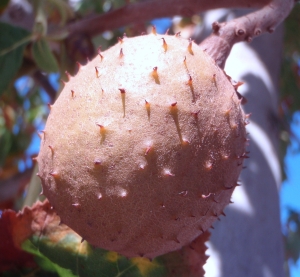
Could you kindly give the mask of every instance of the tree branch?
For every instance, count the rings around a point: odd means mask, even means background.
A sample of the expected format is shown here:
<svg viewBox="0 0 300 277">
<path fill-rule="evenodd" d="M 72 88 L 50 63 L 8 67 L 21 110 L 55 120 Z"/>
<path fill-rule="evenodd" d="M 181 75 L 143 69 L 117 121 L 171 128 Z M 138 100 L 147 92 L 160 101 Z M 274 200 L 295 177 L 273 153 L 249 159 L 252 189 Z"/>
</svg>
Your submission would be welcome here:
<svg viewBox="0 0 300 277">
<path fill-rule="evenodd" d="M 186 16 L 190 16 L 210 9 L 223 8 L 231 8 L 235 7 L 244 8 L 259 8 L 269 3 L 271 0 L 221 0 L 217 1 L 197 0 L 164 0 L 163 2 L 160 0 L 149 0 L 126 5 L 118 9 L 91 18 L 85 19 L 72 23 L 67 26 L 67 29 L 70 35 L 77 33 L 85 33 L 92 36 L 99 34 L 105 31 L 114 29 L 137 22 L 144 22 L 156 18 L 169 17 L 177 15 Z"/>
<path fill-rule="evenodd" d="M 37 70 L 32 76 L 36 83 L 38 84 L 43 88 L 50 98 L 52 104 L 55 101 L 56 97 L 56 91 L 50 83 L 47 77 L 40 72 L 42 71 Z"/>
<path fill-rule="evenodd" d="M 253 38 L 267 32 L 272 33 L 279 24 L 287 17 L 294 5 L 295 1 L 293 0 L 274 0 L 260 10 L 241 17 L 228 22 L 221 23 L 215 22 L 212 25 L 213 33 L 206 39 L 200 43 L 200 47 L 212 57 L 221 68 L 224 68 L 225 63 L 233 45 L 238 42 L 244 41 L 251 42 Z"/>
</svg>

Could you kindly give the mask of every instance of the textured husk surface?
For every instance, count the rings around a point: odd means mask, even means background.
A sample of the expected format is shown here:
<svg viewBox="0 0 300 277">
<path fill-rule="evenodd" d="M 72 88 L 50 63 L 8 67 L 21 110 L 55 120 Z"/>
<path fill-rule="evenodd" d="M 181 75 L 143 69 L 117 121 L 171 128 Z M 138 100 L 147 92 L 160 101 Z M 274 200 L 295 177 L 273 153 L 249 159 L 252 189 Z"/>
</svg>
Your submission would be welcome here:
<svg viewBox="0 0 300 277">
<path fill-rule="evenodd" d="M 212 225 L 229 202 L 241 170 L 246 138 L 244 116 L 234 88 L 222 70 L 217 67 L 209 56 L 193 43 L 180 37 L 150 34 L 145 36 L 125 39 L 80 68 L 76 76 L 70 78 L 51 109 L 42 138 L 40 152 L 38 157 L 39 175 L 42 179 L 43 191 L 63 221 L 93 245 L 120 253 L 129 257 L 143 255 L 150 258 L 178 249 L 189 243 Z"/>
</svg>

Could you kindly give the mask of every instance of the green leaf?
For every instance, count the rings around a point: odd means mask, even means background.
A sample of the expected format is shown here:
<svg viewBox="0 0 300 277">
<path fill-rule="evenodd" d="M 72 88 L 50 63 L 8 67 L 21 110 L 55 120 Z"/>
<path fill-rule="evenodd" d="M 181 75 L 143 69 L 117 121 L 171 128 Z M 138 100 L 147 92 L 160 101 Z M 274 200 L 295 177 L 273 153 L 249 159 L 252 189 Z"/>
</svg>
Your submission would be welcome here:
<svg viewBox="0 0 300 277">
<path fill-rule="evenodd" d="M 1 147 L 0 156 L 0 167 L 4 165 L 5 160 L 10 150 L 12 143 L 11 138 L 12 138 L 11 134 L 7 129 L 3 128 L 1 128 L 0 133 L 0 143 Z"/>
<path fill-rule="evenodd" d="M 48 3 L 54 7 L 59 12 L 60 16 L 60 24 L 61 26 L 65 25 L 68 19 L 74 17 L 74 12 L 68 3 L 64 1 L 58 0 L 48 0 Z"/>
<path fill-rule="evenodd" d="M 45 10 L 45 0 L 33 0 L 32 3 L 34 9 L 35 15 L 35 23 L 33 28 L 33 32 L 37 35 L 41 36 L 45 36 L 47 33 L 47 16 Z"/>
<path fill-rule="evenodd" d="M 33 43 L 32 48 L 32 54 L 35 61 L 38 66 L 41 70 L 46 72 L 48 73 L 52 72 L 56 72 L 59 70 L 57 61 L 55 57 L 51 51 L 50 47 L 46 39 L 45 38 L 41 38 Z"/>
<path fill-rule="evenodd" d="M 30 40 L 31 36 L 29 32 L 21 28 L 17 27 L 1 22 L 0 23 L 0 28 L 1 32 L 0 39 L 0 77 L 1 75 L 0 82 L 0 96 L 4 92 L 8 85 L 16 74 L 22 63 L 24 49 Z"/>
<path fill-rule="evenodd" d="M 75 277 L 78 275 L 75 275 L 68 269 L 62 267 L 55 263 L 51 261 L 39 251 L 39 250 L 30 240 L 26 240 L 22 245 L 22 249 L 30 253 L 35 255 L 35 260 L 39 265 L 44 270 L 52 272 L 56 272 L 59 276 L 64 277 Z"/>
</svg>

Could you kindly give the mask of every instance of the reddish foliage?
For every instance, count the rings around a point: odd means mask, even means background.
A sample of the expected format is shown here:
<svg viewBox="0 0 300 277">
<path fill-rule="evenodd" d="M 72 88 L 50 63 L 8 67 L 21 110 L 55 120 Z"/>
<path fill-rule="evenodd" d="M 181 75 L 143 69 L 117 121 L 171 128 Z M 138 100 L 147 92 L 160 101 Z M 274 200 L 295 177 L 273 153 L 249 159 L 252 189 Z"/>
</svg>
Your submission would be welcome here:
<svg viewBox="0 0 300 277">
<path fill-rule="evenodd" d="M 164 259 L 164 263 L 167 267 L 169 271 L 169 276 L 176 277 L 203 277 L 205 273 L 203 267 L 205 264 L 208 257 L 205 253 L 207 249 L 205 242 L 209 241 L 210 231 L 206 231 L 198 237 L 189 245 L 184 247 L 178 251 L 172 252 L 161 257 Z"/>
<path fill-rule="evenodd" d="M 25 215 L 20 217 L 20 213 L 17 214 L 15 211 L 9 210 L 5 210 L 2 214 L 0 221 L 0 236 L 1 240 L 0 247 L 0 273 L 2 272 L 9 271 L 14 269 L 31 268 L 36 268 L 36 263 L 34 262 L 33 255 L 27 253 L 21 249 L 21 244 L 30 234 L 30 225 L 26 224 L 28 220 Z"/>
</svg>

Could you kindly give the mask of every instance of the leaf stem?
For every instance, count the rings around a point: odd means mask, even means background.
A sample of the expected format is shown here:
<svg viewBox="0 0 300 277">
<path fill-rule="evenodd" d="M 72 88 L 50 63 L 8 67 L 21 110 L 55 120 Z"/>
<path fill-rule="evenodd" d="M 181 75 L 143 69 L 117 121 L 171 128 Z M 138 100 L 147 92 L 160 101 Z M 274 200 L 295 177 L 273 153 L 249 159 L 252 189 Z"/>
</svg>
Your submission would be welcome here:
<svg viewBox="0 0 300 277">
<path fill-rule="evenodd" d="M 34 36 L 33 35 L 33 34 L 28 35 L 30 36 L 25 37 L 19 41 L 13 44 L 13 45 L 6 48 L 1 51 L 0 52 L 0 56 L 1 56 L 5 55 L 21 46 L 26 43 L 27 43 L 32 40 Z"/>
</svg>

